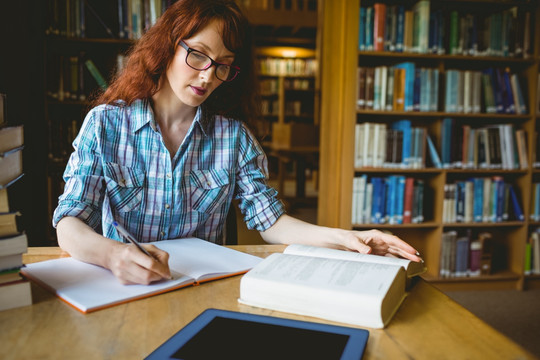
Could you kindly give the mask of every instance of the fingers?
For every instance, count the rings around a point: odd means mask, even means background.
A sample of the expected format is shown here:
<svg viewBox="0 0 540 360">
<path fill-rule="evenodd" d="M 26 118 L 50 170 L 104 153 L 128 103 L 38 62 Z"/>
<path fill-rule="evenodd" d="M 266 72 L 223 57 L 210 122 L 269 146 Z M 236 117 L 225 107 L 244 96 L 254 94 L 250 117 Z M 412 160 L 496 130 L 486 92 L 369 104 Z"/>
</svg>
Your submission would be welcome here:
<svg viewBox="0 0 540 360">
<path fill-rule="evenodd" d="M 404 258 L 418 262 L 423 262 L 423 260 L 416 249 L 395 235 L 384 233 L 378 230 L 370 230 L 368 231 L 356 231 L 356 236 L 360 238 L 359 240 L 371 248 L 373 254 L 386 256 L 390 256 Z"/>
<path fill-rule="evenodd" d="M 160 250 L 153 246 L 144 245 L 147 250 L 151 253 L 153 257 L 149 257 L 134 246 L 130 245 L 124 245 L 113 255 L 114 259 L 111 264 L 110 269 L 122 284 L 147 284 L 164 279 L 170 279 L 171 277 L 168 265 L 168 255 L 165 251 Z"/>
<path fill-rule="evenodd" d="M 146 249 L 153 257 L 155 261 L 151 263 L 149 269 L 157 273 L 166 279 L 171 279 L 171 273 L 168 264 L 169 254 L 153 245 L 143 245 Z"/>
</svg>

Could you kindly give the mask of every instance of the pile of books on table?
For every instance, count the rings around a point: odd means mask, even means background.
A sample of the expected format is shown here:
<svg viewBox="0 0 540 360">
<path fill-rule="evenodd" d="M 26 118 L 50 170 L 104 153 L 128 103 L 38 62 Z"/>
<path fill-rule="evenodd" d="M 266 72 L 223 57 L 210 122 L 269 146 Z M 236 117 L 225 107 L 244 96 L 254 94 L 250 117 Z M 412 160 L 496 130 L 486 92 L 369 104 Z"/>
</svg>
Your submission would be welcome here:
<svg viewBox="0 0 540 360">
<path fill-rule="evenodd" d="M 22 256 L 28 249 L 27 235 L 20 231 L 18 224 L 20 213 L 9 207 L 8 189 L 23 176 L 22 166 L 23 126 L 7 126 L 5 119 L 5 95 L 0 94 L 0 310 L 5 310 L 30 305 L 32 301 L 30 283 L 21 277 L 20 270 L 23 265 Z"/>
</svg>

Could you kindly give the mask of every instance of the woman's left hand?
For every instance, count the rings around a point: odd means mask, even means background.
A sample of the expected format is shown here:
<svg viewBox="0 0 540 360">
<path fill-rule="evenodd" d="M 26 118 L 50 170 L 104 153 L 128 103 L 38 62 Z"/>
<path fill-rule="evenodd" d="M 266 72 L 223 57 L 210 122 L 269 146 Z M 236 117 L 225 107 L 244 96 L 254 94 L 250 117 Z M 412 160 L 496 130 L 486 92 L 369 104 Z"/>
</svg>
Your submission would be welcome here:
<svg viewBox="0 0 540 360">
<path fill-rule="evenodd" d="M 360 231 L 354 231 L 343 230 L 341 246 L 346 249 L 363 253 L 385 256 L 405 258 L 417 262 L 424 262 L 417 250 L 397 236 L 381 232 L 381 231 L 373 229 L 374 230 Z"/>
</svg>

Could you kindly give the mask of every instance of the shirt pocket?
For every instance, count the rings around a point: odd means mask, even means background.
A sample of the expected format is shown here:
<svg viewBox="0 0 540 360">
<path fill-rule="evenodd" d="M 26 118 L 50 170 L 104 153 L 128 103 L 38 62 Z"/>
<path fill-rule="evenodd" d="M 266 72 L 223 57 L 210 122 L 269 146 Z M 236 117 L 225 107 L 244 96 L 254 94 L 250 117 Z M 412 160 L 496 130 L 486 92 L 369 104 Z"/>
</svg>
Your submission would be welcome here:
<svg viewBox="0 0 540 360">
<path fill-rule="evenodd" d="M 226 169 L 213 169 L 209 170 L 192 170 L 190 173 L 190 185 L 192 189 L 191 194 L 191 209 L 200 212 L 210 214 L 214 212 L 218 206 L 224 203 L 228 197 L 230 186 L 230 172 Z"/>
<path fill-rule="evenodd" d="M 124 166 L 109 162 L 105 164 L 105 177 L 107 188 L 107 192 L 111 207 L 120 212 L 127 212 L 135 210 L 140 206 L 142 199 L 145 180 L 145 172 L 138 169 Z"/>
</svg>

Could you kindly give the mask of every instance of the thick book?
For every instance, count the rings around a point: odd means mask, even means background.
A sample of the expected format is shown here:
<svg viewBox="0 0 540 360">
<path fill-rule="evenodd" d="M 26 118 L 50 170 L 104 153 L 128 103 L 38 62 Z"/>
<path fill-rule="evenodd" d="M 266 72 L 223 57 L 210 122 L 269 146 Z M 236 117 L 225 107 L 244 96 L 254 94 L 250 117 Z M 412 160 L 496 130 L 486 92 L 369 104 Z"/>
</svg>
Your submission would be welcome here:
<svg viewBox="0 0 540 360">
<path fill-rule="evenodd" d="M 246 272 L 261 261 L 261 258 L 195 238 L 160 241 L 151 243 L 169 253 L 169 265 L 173 279 L 156 282 L 149 285 L 122 285 L 110 270 L 101 267 L 79 261 L 73 258 L 63 258 L 28 264 L 20 271 L 24 276 L 53 292 L 64 301 L 83 313 L 87 313 L 130 301 L 152 296 L 185 287 L 209 281 L 241 274 Z"/>
<path fill-rule="evenodd" d="M 382 328 L 388 324 L 402 302 L 406 294 L 407 277 L 417 275 L 424 271 L 423 264 L 401 259 L 301 245 L 289 245 L 282 254 L 272 254 L 241 278 L 239 303 L 280 311 L 321 318 L 365 327 Z"/>
<path fill-rule="evenodd" d="M 20 233 L 18 224 L 17 219 L 21 214 L 18 212 L 10 212 L 6 213 L 0 213 L 0 237 L 9 237 L 17 235 Z M 2 246 L 0 243 L 0 251 L 4 248 Z M 0 242 L 3 240 L 0 238 Z"/>
<path fill-rule="evenodd" d="M 14 182 L 23 175 L 22 150 L 22 146 L 4 152 L 0 152 L 0 189 L 7 187 Z"/>
<path fill-rule="evenodd" d="M 0 285 L 0 311 L 31 305 L 32 304 L 31 287 L 29 282 L 21 279 L 21 280 Z"/>
<path fill-rule="evenodd" d="M 24 142 L 23 131 L 23 125 L 17 126 L 11 126 L 0 128 L 0 153 L 4 153 L 16 148 L 18 148 L 22 146 Z"/>
</svg>

